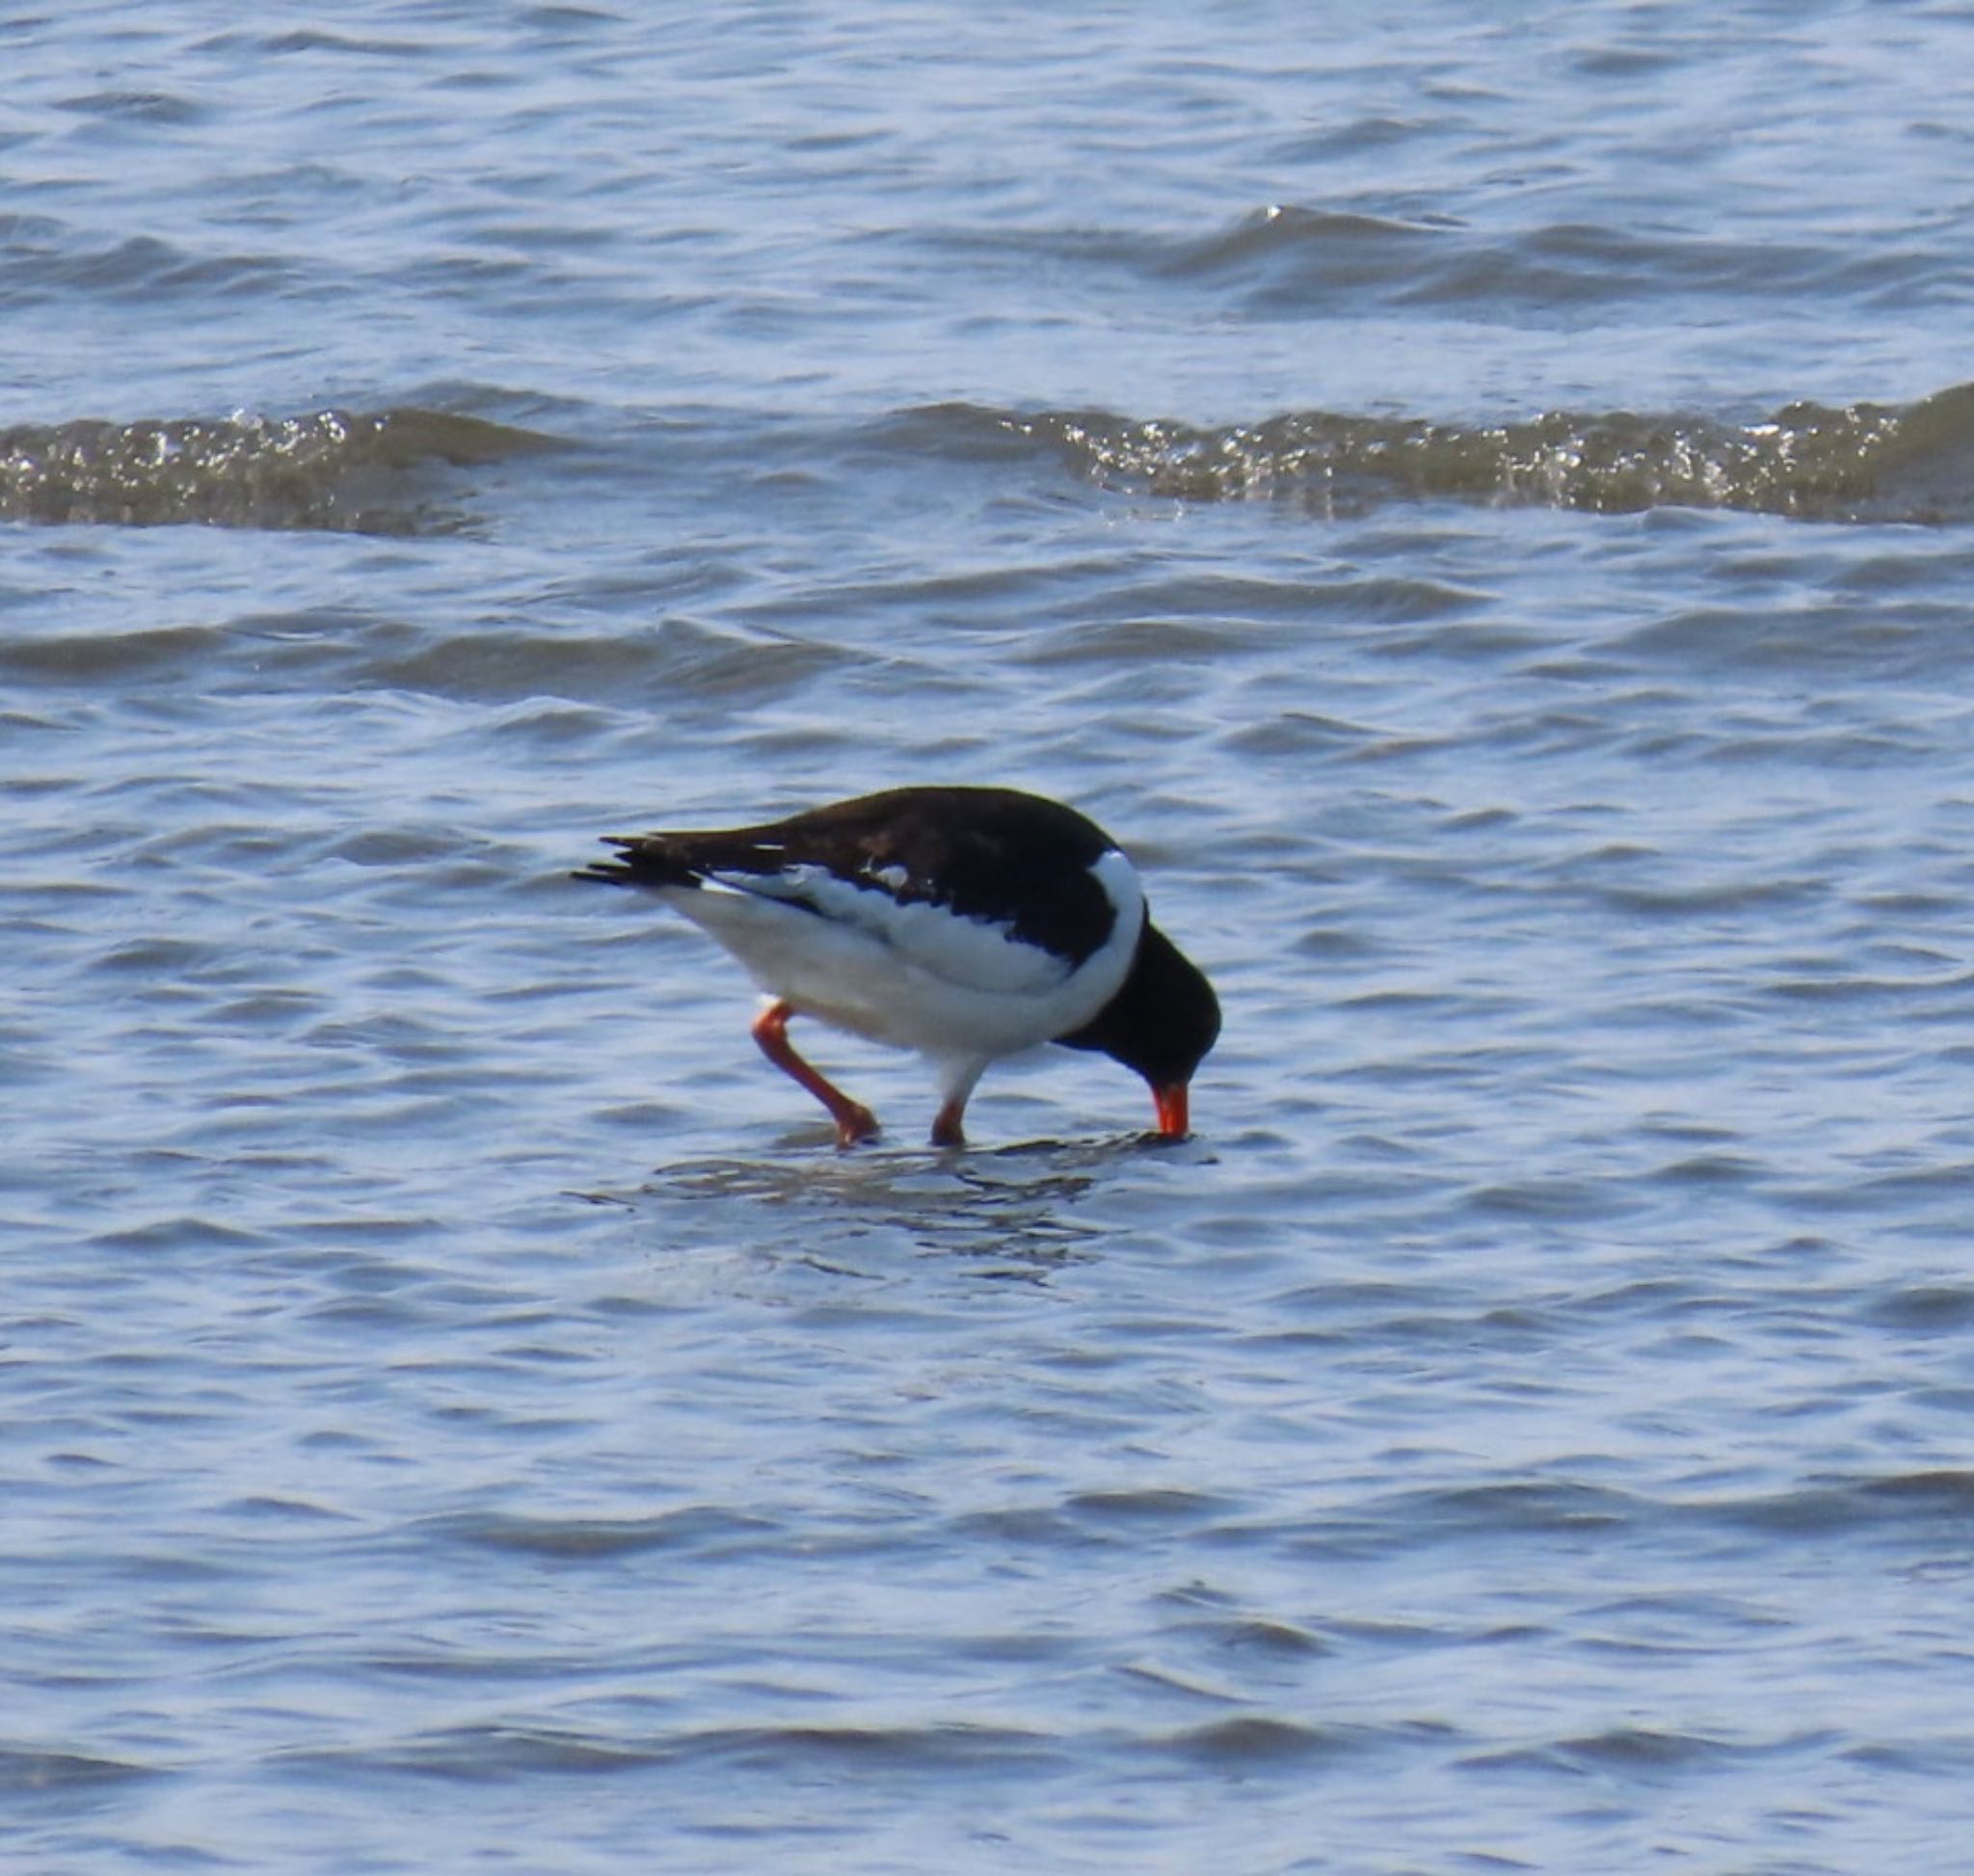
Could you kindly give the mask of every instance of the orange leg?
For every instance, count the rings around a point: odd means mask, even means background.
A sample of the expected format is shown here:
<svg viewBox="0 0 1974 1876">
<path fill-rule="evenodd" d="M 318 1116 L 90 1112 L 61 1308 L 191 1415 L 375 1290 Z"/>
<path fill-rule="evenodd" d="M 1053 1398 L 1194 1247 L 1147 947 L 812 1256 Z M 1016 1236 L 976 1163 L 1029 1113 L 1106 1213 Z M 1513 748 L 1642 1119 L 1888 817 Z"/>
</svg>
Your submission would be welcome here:
<svg viewBox="0 0 1974 1876">
<path fill-rule="evenodd" d="M 954 1147 L 966 1144 L 962 1122 L 966 1098 L 965 1093 L 948 1100 L 940 1108 L 934 1121 L 930 1139 L 933 1145 L 944 1147 Z"/>
<path fill-rule="evenodd" d="M 795 1012 L 788 1003 L 777 1000 L 762 1010 L 751 1029 L 755 1040 L 766 1058 L 823 1104 L 835 1122 L 840 1145 L 847 1147 L 874 1138 L 880 1132 L 877 1120 L 869 1110 L 846 1096 L 797 1053 L 787 1037 L 787 1023 Z"/>
</svg>

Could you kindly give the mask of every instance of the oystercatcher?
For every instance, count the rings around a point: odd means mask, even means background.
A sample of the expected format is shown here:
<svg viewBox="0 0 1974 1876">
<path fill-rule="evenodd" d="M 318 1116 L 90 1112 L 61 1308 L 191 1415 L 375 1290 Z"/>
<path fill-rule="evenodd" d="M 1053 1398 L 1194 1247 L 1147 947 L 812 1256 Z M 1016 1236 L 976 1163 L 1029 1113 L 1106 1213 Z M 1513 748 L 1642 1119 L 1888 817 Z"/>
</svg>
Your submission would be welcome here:
<svg viewBox="0 0 1974 1876">
<path fill-rule="evenodd" d="M 994 787 L 910 787 L 839 802 L 769 823 L 729 830 L 608 837 L 616 854 L 572 876 L 647 890 L 707 930 L 743 965 L 768 998 L 752 1030 L 763 1053 L 827 1108 L 843 1147 L 874 1137 L 878 1121 L 798 1055 L 786 1033 L 791 1017 L 804 1014 L 881 1043 L 917 1051 L 933 1063 L 942 1098 L 930 1138 L 939 1146 L 962 1144 L 964 1104 L 988 1064 L 1043 1042 L 1106 1053 L 1150 1084 L 1160 1136 L 1187 1133 L 1189 1078 L 1219 1033 L 1220 1008 L 1206 977 L 1151 923 L 1137 871 L 1112 840 L 1083 816 L 1055 801 Z"/>
</svg>

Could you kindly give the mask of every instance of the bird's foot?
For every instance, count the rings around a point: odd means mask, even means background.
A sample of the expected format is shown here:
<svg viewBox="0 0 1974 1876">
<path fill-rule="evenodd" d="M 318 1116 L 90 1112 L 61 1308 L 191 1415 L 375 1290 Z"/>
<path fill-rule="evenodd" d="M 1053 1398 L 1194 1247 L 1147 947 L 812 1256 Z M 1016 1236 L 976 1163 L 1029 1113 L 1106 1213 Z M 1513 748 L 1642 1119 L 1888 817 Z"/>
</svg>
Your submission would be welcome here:
<svg viewBox="0 0 1974 1876">
<path fill-rule="evenodd" d="M 878 1120 L 872 1112 L 859 1103 L 844 1100 L 841 1107 L 832 1109 L 840 1148 L 847 1149 L 876 1139 L 881 1131 Z"/>
<path fill-rule="evenodd" d="M 966 1144 L 962 1122 L 963 1102 L 948 1102 L 940 1109 L 935 1118 L 930 1135 L 930 1144 L 939 1147 L 958 1147 Z"/>
</svg>

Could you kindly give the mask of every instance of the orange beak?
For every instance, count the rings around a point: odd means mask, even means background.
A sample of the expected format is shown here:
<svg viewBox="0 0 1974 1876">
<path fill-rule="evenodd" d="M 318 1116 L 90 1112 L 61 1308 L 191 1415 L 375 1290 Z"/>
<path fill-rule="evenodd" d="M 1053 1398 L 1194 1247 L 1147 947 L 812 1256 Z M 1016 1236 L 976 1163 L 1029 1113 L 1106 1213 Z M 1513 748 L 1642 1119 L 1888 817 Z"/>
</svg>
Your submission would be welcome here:
<svg viewBox="0 0 1974 1876">
<path fill-rule="evenodd" d="M 1182 1139 L 1188 1134 L 1188 1088 L 1187 1084 L 1179 1083 L 1153 1088 L 1159 1135 L 1163 1138 Z"/>
</svg>

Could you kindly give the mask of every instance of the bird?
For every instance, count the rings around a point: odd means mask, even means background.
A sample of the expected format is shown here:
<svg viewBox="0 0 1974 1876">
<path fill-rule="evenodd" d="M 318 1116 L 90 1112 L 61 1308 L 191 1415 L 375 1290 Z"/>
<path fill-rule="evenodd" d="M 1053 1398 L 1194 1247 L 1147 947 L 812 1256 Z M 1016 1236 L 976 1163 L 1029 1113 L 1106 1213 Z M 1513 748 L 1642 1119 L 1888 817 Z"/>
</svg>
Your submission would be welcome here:
<svg viewBox="0 0 1974 1876">
<path fill-rule="evenodd" d="M 908 786 L 843 800 L 764 823 L 727 829 L 602 837 L 614 854 L 573 872 L 574 878 L 645 891 L 700 926 L 738 960 L 764 995 L 751 1032 L 761 1053 L 825 1107 L 843 1149 L 876 1138 L 880 1124 L 869 1109 L 846 1095 L 796 1051 L 787 1032 L 798 1015 L 927 1059 L 941 1098 L 929 1136 L 934 1146 L 963 1146 L 965 1105 L 987 1066 L 1047 1042 L 1105 1054 L 1140 1075 L 1152 1090 L 1157 1135 L 1175 1139 L 1188 1135 L 1190 1079 L 1220 1032 L 1220 1007 L 1207 977 L 1151 922 L 1139 874 L 1119 845 L 1089 818 L 1061 802 L 1004 787 Z"/>
</svg>

